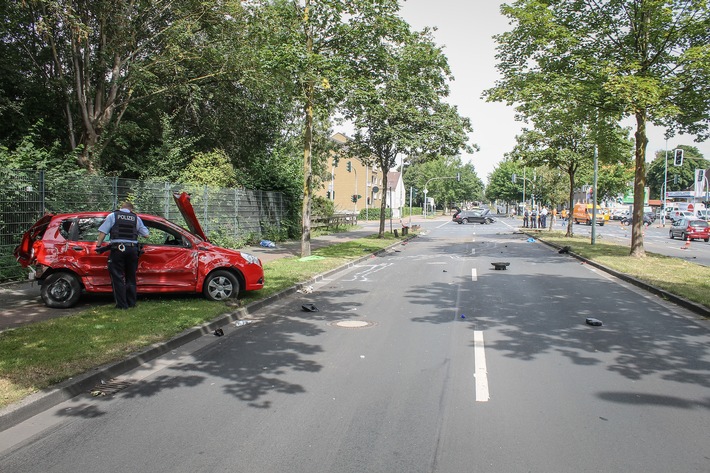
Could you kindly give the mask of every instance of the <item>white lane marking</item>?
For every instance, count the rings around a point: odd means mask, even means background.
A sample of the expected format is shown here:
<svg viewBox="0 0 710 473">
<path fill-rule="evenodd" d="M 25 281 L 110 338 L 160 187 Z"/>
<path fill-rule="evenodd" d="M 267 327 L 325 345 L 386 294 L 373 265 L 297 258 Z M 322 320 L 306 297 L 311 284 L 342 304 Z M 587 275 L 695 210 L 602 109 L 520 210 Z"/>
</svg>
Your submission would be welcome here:
<svg viewBox="0 0 710 473">
<path fill-rule="evenodd" d="M 490 398 L 489 394 L 486 362 L 483 335 L 483 331 L 474 331 L 474 358 L 475 356 L 474 374 L 476 390 L 476 402 L 487 402 Z"/>
<path fill-rule="evenodd" d="M 477 281 L 477 270 L 474 268 L 473 267 L 471 271 L 472 277 L 472 281 Z"/>
<path fill-rule="evenodd" d="M 369 281 L 369 276 L 386 268 L 392 265 L 394 263 L 384 263 L 386 264 L 366 265 L 357 265 L 356 268 L 366 268 L 363 270 L 359 271 L 352 276 L 354 277 L 347 279 L 343 279 L 343 281 Z"/>
<path fill-rule="evenodd" d="M 472 255 L 475 255 L 476 250 L 474 249 L 472 249 L 471 252 Z"/>
</svg>

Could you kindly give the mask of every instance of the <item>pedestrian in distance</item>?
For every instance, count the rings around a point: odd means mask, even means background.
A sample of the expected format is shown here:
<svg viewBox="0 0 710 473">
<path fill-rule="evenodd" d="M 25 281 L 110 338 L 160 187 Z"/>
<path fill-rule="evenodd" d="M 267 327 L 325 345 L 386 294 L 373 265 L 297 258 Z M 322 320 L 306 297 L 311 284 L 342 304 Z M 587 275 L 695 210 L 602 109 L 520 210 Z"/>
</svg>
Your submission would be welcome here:
<svg viewBox="0 0 710 473">
<path fill-rule="evenodd" d="M 99 228 L 99 234 L 96 245 L 96 251 L 100 253 L 105 237 L 109 234 L 110 251 L 108 267 L 117 309 L 126 309 L 135 307 L 137 299 L 137 287 L 136 278 L 139 256 L 138 235 L 145 237 L 149 235 L 149 231 L 140 218 L 133 212 L 134 208 L 130 202 L 124 202 L 119 209 L 109 214 Z"/>
<path fill-rule="evenodd" d="M 537 228 L 538 224 L 538 213 L 536 208 L 533 208 L 531 214 L 531 228 Z"/>
<path fill-rule="evenodd" d="M 548 211 L 546 207 L 547 206 L 543 206 L 540 212 L 540 228 L 544 229 L 546 227 Z"/>
<path fill-rule="evenodd" d="M 529 213 L 527 209 L 527 207 L 524 211 L 523 216 L 523 226 L 524 228 L 528 228 L 529 217 Z"/>
</svg>

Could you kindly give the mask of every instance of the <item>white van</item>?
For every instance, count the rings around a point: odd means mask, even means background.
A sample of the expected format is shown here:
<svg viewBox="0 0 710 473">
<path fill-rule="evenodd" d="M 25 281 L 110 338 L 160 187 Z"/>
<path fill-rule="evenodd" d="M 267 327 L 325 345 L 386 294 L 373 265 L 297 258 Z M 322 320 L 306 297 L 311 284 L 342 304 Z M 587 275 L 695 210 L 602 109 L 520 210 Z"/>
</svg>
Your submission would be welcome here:
<svg viewBox="0 0 710 473">
<path fill-rule="evenodd" d="M 666 210 L 666 218 L 675 219 L 681 216 L 681 212 L 690 212 L 694 214 L 698 211 L 702 210 L 706 210 L 704 203 L 673 202 L 675 203 L 670 203 Z"/>
</svg>

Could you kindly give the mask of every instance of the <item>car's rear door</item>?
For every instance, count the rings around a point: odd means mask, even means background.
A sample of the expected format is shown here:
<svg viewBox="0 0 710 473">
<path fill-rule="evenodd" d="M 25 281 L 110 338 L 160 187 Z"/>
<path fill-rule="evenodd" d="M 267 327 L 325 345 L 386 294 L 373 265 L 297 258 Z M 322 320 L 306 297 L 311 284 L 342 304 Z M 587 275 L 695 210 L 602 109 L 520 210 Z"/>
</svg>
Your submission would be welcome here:
<svg viewBox="0 0 710 473">
<path fill-rule="evenodd" d="M 108 263 L 109 251 L 101 254 L 96 252 L 96 243 L 98 236 L 98 228 L 106 217 L 86 216 L 81 215 L 62 223 L 60 228 L 68 230 L 65 236 L 67 243 L 62 256 L 66 266 L 73 269 L 82 279 L 88 290 L 93 291 L 111 291 L 111 282 L 108 270 Z"/>
</svg>

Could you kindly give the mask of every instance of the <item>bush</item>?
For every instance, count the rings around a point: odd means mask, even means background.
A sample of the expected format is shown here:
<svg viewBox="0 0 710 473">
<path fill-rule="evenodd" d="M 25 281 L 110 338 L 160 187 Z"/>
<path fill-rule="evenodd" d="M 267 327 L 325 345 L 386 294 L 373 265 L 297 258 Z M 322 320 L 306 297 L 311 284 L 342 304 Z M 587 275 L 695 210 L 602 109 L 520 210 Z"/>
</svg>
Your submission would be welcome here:
<svg viewBox="0 0 710 473">
<path fill-rule="evenodd" d="M 332 216 L 335 212 L 334 202 L 321 196 L 315 196 L 312 200 L 312 205 L 311 212 L 312 216 L 323 217 L 328 217 Z"/>
<path fill-rule="evenodd" d="M 358 220 L 380 220 L 382 212 L 380 208 L 370 208 L 368 209 L 362 209 L 359 213 Z M 386 219 L 391 217 L 392 213 L 390 208 L 385 208 L 385 217 Z"/>
</svg>

